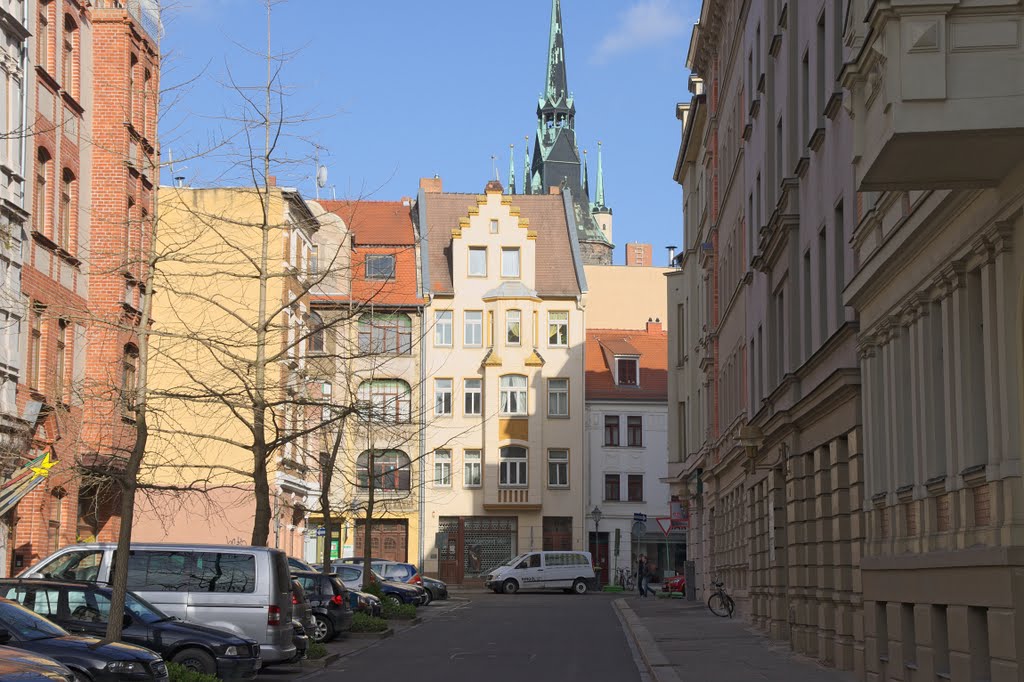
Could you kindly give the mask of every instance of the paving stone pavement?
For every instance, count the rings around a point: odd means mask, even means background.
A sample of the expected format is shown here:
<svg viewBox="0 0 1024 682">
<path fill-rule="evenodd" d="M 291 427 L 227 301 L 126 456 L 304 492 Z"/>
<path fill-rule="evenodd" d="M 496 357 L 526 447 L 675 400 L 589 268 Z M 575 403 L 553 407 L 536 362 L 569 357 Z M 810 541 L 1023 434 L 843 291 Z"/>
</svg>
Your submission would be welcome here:
<svg viewBox="0 0 1024 682">
<path fill-rule="evenodd" d="M 640 598 L 631 594 L 615 602 L 655 680 L 663 682 L 856 682 L 853 674 L 824 667 L 812 660 L 793 654 L 785 643 L 772 640 L 758 633 L 740 619 L 727 619 L 714 616 L 703 603 L 672 599 Z"/>
</svg>

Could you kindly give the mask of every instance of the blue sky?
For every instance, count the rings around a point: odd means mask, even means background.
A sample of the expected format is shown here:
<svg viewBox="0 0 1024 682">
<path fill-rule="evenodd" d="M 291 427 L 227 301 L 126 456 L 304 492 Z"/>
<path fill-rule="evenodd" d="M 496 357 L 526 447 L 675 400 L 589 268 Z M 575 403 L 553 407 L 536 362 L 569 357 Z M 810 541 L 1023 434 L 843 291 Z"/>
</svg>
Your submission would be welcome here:
<svg viewBox="0 0 1024 682">
<path fill-rule="evenodd" d="M 297 120 L 287 127 L 286 149 L 296 163 L 275 168 L 280 183 L 296 186 L 313 196 L 313 142 L 322 147 L 321 160 L 329 169 L 328 187 L 321 196 L 330 197 L 332 184 L 338 198 L 396 199 L 415 194 L 420 176 L 441 175 L 446 191 L 479 192 L 491 175 L 494 154 L 502 181 L 506 182 L 510 143 L 515 143 L 517 181 L 521 184 L 525 135 L 534 138 L 536 100 L 543 86 L 551 0 L 521 0 L 515 3 L 403 0 L 291 0 L 273 7 L 273 50 L 294 53 L 283 68 L 282 80 L 288 89 L 284 115 Z M 562 0 L 569 84 L 576 98 L 578 144 L 589 151 L 593 182 L 598 139 L 604 143 L 606 198 L 615 215 L 616 264 L 622 262 L 622 245 L 628 240 L 654 243 L 656 263 L 664 264 L 664 245 L 681 243 L 680 190 L 671 177 L 679 141 L 679 124 L 674 115 L 675 103 L 687 99 L 685 52 L 700 0 Z M 163 86 L 194 79 L 162 119 L 161 144 L 166 162 L 169 150 L 178 160 L 209 146 L 238 127 L 228 119 L 238 113 L 241 99 L 226 86 L 230 74 L 236 82 L 258 86 L 266 67 L 246 46 L 258 51 L 266 42 L 265 16 L 261 0 L 187 0 L 165 17 Z M 222 183 L 237 175 L 226 152 L 178 161 L 176 171 L 195 185 Z"/>
</svg>

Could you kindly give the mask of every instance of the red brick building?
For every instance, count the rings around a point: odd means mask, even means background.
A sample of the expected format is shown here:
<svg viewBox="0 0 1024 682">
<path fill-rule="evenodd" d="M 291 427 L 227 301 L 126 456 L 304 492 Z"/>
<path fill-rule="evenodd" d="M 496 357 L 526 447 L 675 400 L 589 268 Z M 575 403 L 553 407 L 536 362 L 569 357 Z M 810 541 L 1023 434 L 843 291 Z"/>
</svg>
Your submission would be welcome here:
<svg viewBox="0 0 1024 682">
<path fill-rule="evenodd" d="M 31 239 L 26 248 L 22 285 L 27 310 L 22 345 L 24 364 L 17 390 L 19 410 L 32 400 L 43 404 L 28 455 L 51 448 L 59 461 L 46 483 L 22 499 L 7 520 L 10 528 L 6 566 L 14 573 L 57 548 L 80 539 L 114 538 L 118 529 L 116 496 L 105 486 L 98 486 L 82 475 L 82 463 L 108 463 L 131 446 L 135 430 L 128 413 L 138 358 L 137 343 L 129 331 L 138 319 L 144 256 L 148 249 L 158 164 L 155 150 L 159 64 L 155 34 L 160 24 L 136 1 L 95 0 L 90 4 L 73 0 L 35 0 L 29 53 L 31 70 L 29 178 Z"/>
</svg>

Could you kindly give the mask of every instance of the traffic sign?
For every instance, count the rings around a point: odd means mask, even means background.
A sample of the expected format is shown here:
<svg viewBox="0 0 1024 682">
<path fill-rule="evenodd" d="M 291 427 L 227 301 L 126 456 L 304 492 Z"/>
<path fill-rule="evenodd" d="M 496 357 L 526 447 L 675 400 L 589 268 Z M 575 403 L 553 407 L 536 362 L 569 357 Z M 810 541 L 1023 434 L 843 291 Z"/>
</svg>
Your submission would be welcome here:
<svg viewBox="0 0 1024 682">
<path fill-rule="evenodd" d="M 645 513 L 634 513 L 633 518 L 634 522 L 645 522 L 649 519 Z"/>
<path fill-rule="evenodd" d="M 326 528 L 323 526 L 321 526 L 317 528 L 316 532 L 316 536 L 319 537 L 325 537 L 326 535 Z"/>
</svg>

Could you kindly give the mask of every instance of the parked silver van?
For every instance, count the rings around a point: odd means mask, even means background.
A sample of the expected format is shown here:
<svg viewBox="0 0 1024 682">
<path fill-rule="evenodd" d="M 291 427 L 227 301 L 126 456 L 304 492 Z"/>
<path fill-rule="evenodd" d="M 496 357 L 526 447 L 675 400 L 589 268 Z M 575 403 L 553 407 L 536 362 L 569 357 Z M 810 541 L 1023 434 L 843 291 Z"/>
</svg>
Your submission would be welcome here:
<svg viewBox="0 0 1024 682">
<path fill-rule="evenodd" d="M 128 588 L 166 613 L 184 620 L 227 630 L 259 642 L 264 663 L 287 661 L 295 655 L 290 572 L 286 554 L 279 550 L 261 547 L 213 545 L 140 544 L 132 543 L 129 557 Z M 108 584 L 112 576 L 115 545 L 110 543 L 72 545 L 61 549 L 25 570 L 19 577 L 90 581 Z"/>
</svg>

